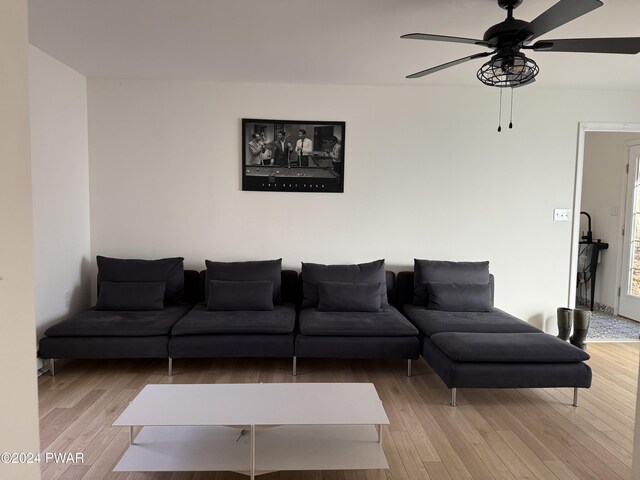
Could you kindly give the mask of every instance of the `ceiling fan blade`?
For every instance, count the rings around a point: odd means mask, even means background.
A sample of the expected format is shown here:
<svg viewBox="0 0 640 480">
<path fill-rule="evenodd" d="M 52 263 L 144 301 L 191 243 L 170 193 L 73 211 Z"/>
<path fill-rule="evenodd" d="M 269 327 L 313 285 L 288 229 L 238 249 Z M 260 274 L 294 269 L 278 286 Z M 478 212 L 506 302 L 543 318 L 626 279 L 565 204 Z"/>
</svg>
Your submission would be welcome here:
<svg viewBox="0 0 640 480">
<path fill-rule="evenodd" d="M 597 38 L 575 39 L 546 40 L 537 42 L 530 47 L 535 51 L 577 52 L 584 53 L 604 53 L 627 54 L 636 54 L 640 52 L 640 37 L 628 37 L 624 38 Z"/>
<path fill-rule="evenodd" d="M 406 77 L 408 79 L 412 79 L 419 78 L 432 73 L 457 65 L 461 64 L 474 59 L 479 58 L 485 57 L 493 54 L 495 52 L 485 52 L 481 53 L 462 58 L 421 71 L 413 74 Z"/>
<path fill-rule="evenodd" d="M 527 31 L 531 34 L 526 41 L 530 41 L 591 11 L 603 5 L 602 0 L 561 0 L 533 20 L 523 30 Z"/>
<path fill-rule="evenodd" d="M 436 35 L 420 33 L 412 33 L 403 35 L 399 38 L 406 39 L 411 39 L 424 40 L 437 41 L 458 43 L 473 44 L 484 46 L 489 46 L 489 44 L 482 40 L 459 37 L 446 36 L 440 35 Z"/>
</svg>

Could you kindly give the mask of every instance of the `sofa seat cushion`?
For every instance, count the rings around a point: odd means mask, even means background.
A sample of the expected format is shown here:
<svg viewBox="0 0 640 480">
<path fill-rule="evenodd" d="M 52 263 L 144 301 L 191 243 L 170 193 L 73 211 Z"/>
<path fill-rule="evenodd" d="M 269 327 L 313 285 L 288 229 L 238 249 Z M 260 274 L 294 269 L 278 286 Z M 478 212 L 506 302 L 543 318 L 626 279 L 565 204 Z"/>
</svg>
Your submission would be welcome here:
<svg viewBox="0 0 640 480">
<path fill-rule="evenodd" d="M 494 307 L 491 312 L 454 312 L 430 310 L 422 306 L 404 305 L 404 312 L 419 329 L 424 334 L 428 336 L 443 332 L 472 332 L 495 333 L 540 333 L 541 331 L 534 326 Z"/>
<path fill-rule="evenodd" d="M 51 337 L 84 336 L 120 336 L 124 337 L 135 336 L 146 336 L 169 335 L 174 324 L 190 310 L 191 305 L 172 305 L 158 311 L 110 311 L 86 310 L 70 318 L 52 326 L 45 331 L 45 335 Z"/>
<path fill-rule="evenodd" d="M 293 332 L 295 325 L 295 306 L 291 304 L 274 305 L 274 310 L 262 311 L 208 311 L 205 302 L 198 304 L 173 327 L 172 335 L 231 334 L 287 334 Z"/>
<path fill-rule="evenodd" d="M 413 336 L 418 334 L 418 330 L 394 307 L 390 306 L 382 308 L 379 312 L 331 312 L 319 311 L 315 308 L 301 309 L 299 317 L 301 335 L 316 336 Z"/>
<path fill-rule="evenodd" d="M 554 336 L 544 333 L 464 333 L 454 332 L 452 333 L 439 333 L 431 336 L 430 340 L 446 355 L 452 360 L 460 362 L 522 363 L 565 363 L 582 362 L 590 358 L 586 352 Z"/>
</svg>

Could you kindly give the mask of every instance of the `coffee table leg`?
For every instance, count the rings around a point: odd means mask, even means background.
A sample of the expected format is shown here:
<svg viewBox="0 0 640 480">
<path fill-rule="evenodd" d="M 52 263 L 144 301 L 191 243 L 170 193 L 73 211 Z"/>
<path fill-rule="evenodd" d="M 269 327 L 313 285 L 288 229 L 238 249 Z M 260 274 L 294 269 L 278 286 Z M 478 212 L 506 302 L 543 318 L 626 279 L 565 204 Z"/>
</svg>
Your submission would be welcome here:
<svg viewBox="0 0 640 480">
<path fill-rule="evenodd" d="M 131 446 L 133 443 L 133 426 L 130 426 L 129 430 L 130 444 Z"/>
<path fill-rule="evenodd" d="M 382 429 L 383 427 L 380 423 L 378 426 L 377 424 L 378 442 L 378 443 L 382 443 Z"/>
<path fill-rule="evenodd" d="M 251 443 L 250 448 L 250 479 L 253 480 L 255 479 L 255 434 L 256 432 L 254 423 L 252 424 L 250 430 Z"/>
</svg>

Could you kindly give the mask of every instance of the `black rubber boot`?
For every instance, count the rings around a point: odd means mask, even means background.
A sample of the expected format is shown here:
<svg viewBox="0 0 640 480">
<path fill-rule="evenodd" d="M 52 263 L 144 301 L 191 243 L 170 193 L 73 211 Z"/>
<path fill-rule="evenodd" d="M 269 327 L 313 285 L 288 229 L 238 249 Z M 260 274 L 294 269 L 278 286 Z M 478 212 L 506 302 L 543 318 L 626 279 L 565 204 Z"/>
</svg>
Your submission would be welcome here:
<svg viewBox="0 0 640 480">
<path fill-rule="evenodd" d="M 558 338 L 564 341 L 568 341 L 570 336 L 573 320 L 573 309 L 561 307 L 557 309 Z"/>
<path fill-rule="evenodd" d="M 586 340 L 590 323 L 591 315 L 591 311 L 587 310 L 580 310 L 576 309 L 574 312 L 574 327 L 573 334 L 570 338 L 570 342 L 575 346 L 584 350 L 586 349 Z"/>
</svg>

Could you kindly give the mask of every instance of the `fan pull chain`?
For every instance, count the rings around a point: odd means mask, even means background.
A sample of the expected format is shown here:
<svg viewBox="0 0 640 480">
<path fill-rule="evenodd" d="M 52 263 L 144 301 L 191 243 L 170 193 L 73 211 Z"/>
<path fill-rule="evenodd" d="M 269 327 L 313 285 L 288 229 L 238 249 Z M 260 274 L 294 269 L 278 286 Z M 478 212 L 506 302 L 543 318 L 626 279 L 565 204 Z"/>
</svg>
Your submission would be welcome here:
<svg viewBox="0 0 640 480">
<path fill-rule="evenodd" d="M 513 127 L 512 116 L 513 118 L 513 101 L 514 89 L 515 88 L 511 87 L 511 93 L 510 112 L 510 118 L 509 129 L 512 129 Z"/>
<path fill-rule="evenodd" d="M 502 104 L 502 88 L 500 88 L 499 107 L 499 125 L 497 131 L 500 132 L 501 132 L 502 128 L 501 127 L 501 122 Z"/>
</svg>

